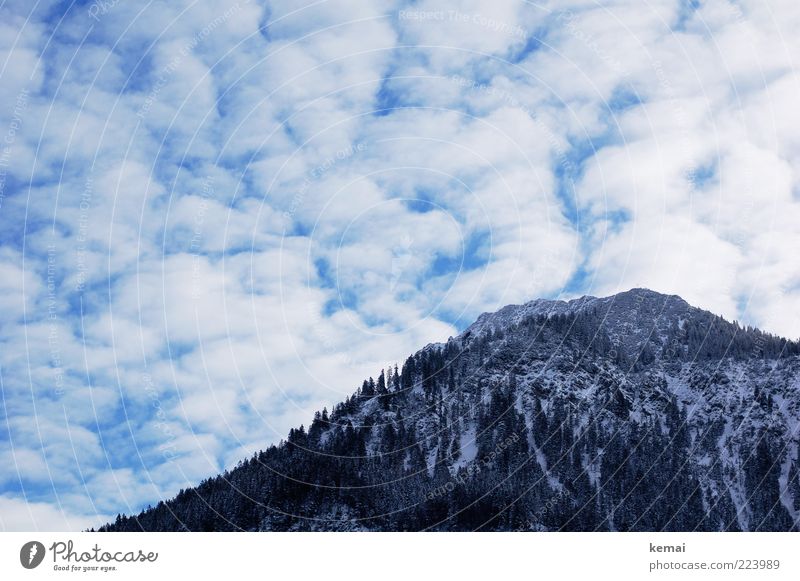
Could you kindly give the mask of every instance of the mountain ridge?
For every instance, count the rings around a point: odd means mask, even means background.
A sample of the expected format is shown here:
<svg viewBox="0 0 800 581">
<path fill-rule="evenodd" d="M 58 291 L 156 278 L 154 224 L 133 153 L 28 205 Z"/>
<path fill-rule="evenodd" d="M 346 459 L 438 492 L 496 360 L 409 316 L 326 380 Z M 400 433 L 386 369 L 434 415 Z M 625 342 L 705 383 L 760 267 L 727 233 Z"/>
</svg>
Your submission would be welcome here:
<svg viewBox="0 0 800 581">
<path fill-rule="evenodd" d="M 483 314 L 461 334 L 445 343 L 426 346 L 397 367 L 365 381 L 352 397 L 316 415 L 309 428 L 292 429 L 286 441 L 270 447 L 228 471 L 132 517 L 122 517 L 100 530 L 798 530 L 800 491 L 797 432 L 800 419 L 800 345 L 693 307 L 680 298 L 640 288 L 606 297 L 583 297 L 569 301 L 536 300 Z"/>
</svg>

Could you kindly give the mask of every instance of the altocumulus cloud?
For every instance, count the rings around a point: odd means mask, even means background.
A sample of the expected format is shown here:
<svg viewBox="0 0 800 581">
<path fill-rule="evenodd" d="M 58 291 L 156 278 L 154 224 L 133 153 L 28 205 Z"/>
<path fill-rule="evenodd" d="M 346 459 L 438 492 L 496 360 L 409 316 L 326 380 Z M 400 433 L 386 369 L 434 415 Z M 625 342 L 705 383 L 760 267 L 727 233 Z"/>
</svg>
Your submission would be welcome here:
<svg viewBox="0 0 800 581">
<path fill-rule="evenodd" d="M 0 527 L 7 530 L 83 528 L 166 497 L 264 446 L 354 390 L 361 380 L 429 342 L 445 340 L 483 311 L 540 296 L 600 295 L 639 285 L 680 294 L 693 303 L 795 338 L 800 310 L 798 169 L 800 160 L 797 75 L 799 10 L 793 2 L 501 2 L 318 2 L 241 2 L 5 3 L 0 10 L 0 378 L 2 385 Z"/>
</svg>

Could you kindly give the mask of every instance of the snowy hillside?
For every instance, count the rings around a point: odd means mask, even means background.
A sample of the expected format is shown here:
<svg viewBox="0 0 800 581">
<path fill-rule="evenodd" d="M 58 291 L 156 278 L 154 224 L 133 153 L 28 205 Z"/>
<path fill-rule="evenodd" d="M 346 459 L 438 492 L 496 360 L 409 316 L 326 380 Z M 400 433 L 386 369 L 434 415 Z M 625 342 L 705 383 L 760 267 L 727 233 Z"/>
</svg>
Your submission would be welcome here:
<svg viewBox="0 0 800 581">
<path fill-rule="evenodd" d="M 285 442 L 262 451 L 238 466 L 136 516 L 119 518 L 103 530 L 798 530 L 800 526 L 799 432 L 800 421 L 800 345 L 695 309 L 680 298 L 638 289 L 605 298 L 586 297 L 568 302 L 539 300 L 483 315 L 462 334 L 444 344 L 428 346 L 398 366 L 369 379 L 344 403 L 318 413 L 308 428 L 293 429 Z"/>
</svg>

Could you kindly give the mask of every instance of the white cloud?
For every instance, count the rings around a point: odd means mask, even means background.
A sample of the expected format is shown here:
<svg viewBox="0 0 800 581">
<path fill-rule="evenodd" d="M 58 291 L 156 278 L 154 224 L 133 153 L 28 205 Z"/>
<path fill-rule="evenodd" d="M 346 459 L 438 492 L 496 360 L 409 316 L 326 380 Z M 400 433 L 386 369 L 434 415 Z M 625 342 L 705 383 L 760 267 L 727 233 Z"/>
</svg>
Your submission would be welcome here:
<svg viewBox="0 0 800 581">
<path fill-rule="evenodd" d="M 71 531 L 82 530 L 93 526 L 98 527 L 113 519 L 113 513 L 104 514 L 88 513 L 77 513 L 59 508 L 50 503 L 27 501 L 21 498 L 4 495 L 0 497 L 0 526 L 3 531 Z"/>
</svg>

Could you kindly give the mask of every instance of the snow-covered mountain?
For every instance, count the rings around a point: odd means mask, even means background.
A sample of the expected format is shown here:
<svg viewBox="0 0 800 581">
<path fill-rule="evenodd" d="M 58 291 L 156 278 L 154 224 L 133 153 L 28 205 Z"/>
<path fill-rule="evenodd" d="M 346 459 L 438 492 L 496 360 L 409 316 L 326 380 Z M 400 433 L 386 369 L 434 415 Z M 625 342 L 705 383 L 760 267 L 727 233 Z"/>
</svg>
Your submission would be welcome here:
<svg viewBox="0 0 800 581">
<path fill-rule="evenodd" d="M 136 516 L 119 518 L 105 530 L 800 530 L 800 460 L 798 453 L 800 417 L 800 344 L 744 327 L 687 304 L 679 297 L 636 289 L 605 298 L 585 297 L 568 302 L 537 300 L 483 315 L 463 333 L 443 344 L 429 345 L 397 367 L 365 381 L 355 394 L 330 411 L 319 411 L 309 427 L 292 430 L 286 441 L 260 452 L 238 466 Z"/>
</svg>

